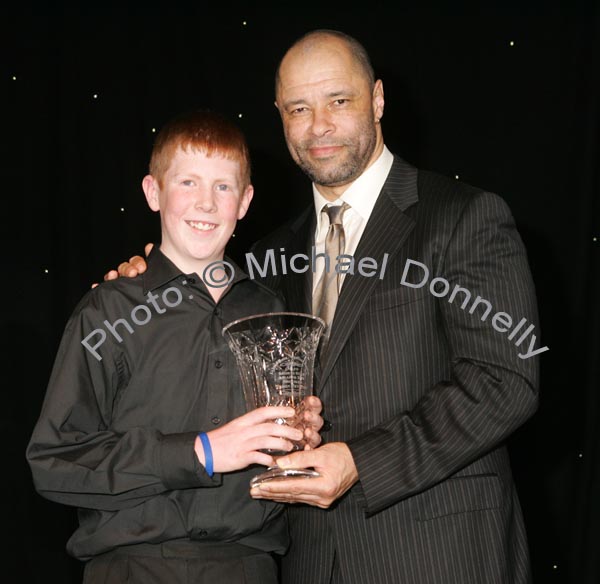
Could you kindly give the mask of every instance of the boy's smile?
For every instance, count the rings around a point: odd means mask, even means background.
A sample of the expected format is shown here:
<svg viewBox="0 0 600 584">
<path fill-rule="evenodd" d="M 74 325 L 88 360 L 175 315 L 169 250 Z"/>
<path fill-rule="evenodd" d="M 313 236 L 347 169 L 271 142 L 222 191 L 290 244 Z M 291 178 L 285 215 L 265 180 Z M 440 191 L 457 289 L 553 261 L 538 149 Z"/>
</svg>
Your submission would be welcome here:
<svg viewBox="0 0 600 584">
<path fill-rule="evenodd" d="M 195 229 L 202 231 L 208 231 L 213 230 L 216 226 L 216 224 L 212 223 L 208 223 L 197 221 L 186 221 L 189 225 Z"/>
</svg>

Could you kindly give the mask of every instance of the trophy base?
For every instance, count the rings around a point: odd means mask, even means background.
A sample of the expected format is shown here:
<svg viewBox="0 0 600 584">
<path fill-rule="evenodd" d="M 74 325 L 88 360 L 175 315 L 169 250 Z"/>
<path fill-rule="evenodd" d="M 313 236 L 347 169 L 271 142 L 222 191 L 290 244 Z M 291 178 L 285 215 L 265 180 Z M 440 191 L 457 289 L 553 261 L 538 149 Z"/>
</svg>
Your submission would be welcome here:
<svg viewBox="0 0 600 584">
<path fill-rule="evenodd" d="M 282 480 L 290 478 L 313 478 L 320 477 L 320 475 L 317 471 L 309 469 L 285 469 L 275 466 L 267 469 L 267 471 L 256 476 L 250 481 L 250 487 L 253 488 L 263 483 L 275 480 Z"/>
</svg>

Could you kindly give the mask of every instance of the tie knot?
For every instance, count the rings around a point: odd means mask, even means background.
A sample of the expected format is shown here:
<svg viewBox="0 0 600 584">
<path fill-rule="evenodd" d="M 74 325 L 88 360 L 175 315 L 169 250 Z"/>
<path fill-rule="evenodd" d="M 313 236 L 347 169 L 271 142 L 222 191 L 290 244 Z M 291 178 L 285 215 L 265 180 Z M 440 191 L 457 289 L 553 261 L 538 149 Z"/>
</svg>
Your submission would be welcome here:
<svg viewBox="0 0 600 584">
<path fill-rule="evenodd" d="M 345 201 L 342 205 L 330 206 L 324 206 L 322 211 L 326 213 L 329 217 L 330 225 L 341 225 L 343 224 L 342 220 L 344 212 L 350 207 Z"/>
</svg>

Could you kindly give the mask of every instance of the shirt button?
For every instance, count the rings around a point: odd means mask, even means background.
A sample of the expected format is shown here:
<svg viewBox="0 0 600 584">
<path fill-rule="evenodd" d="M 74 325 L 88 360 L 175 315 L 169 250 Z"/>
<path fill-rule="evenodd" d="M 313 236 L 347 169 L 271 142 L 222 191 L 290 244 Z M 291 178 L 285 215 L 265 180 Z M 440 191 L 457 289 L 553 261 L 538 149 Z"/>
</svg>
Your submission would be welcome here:
<svg viewBox="0 0 600 584">
<path fill-rule="evenodd" d="M 195 284 L 196 282 L 195 278 L 189 278 L 188 280 L 191 284 Z"/>
<path fill-rule="evenodd" d="M 216 360 L 215 362 L 215 366 L 218 370 L 219 369 L 223 367 L 223 365 L 222 361 L 218 360 Z"/>
<path fill-rule="evenodd" d="M 206 537 L 208 534 L 209 533 L 205 530 L 199 530 L 197 533 L 198 536 L 201 537 Z"/>
<path fill-rule="evenodd" d="M 211 422 L 215 425 L 217 425 L 221 423 L 221 418 L 217 416 L 214 416 L 211 420 Z"/>
</svg>

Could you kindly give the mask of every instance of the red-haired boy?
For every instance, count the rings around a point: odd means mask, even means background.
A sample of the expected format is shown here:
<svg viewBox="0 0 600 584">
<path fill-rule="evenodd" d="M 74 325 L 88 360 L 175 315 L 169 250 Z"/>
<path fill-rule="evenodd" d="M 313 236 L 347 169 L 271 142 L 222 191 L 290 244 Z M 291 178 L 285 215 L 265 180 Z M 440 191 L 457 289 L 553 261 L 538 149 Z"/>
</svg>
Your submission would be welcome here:
<svg viewBox="0 0 600 584">
<path fill-rule="evenodd" d="M 149 171 L 142 184 L 150 208 L 161 215 L 162 244 L 151 252 L 146 273 L 133 279 L 123 278 L 103 284 L 84 296 L 68 322 L 53 369 L 42 411 L 27 451 L 37 491 L 51 500 L 78 507 L 80 525 L 67 544 L 68 552 L 86 562 L 85 584 L 133 582 L 174 584 L 183 583 L 277 582 L 277 568 L 272 553 L 283 553 L 287 546 L 287 530 L 282 505 L 249 497 L 248 480 L 259 471 L 251 465 L 272 465 L 274 460 L 259 449 L 291 449 L 291 441 L 303 437 L 300 430 L 270 421 L 277 416 L 293 416 L 292 408 L 262 408 L 246 414 L 234 358 L 221 335 L 223 324 L 251 314 L 281 310 L 285 307 L 275 293 L 248 278 L 229 258 L 234 272 L 217 267 L 238 220 L 244 218 L 253 195 L 248 149 L 241 131 L 224 117 L 210 112 L 194 112 L 172 120 L 157 135 Z M 314 397 L 307 439 L 316 446 L 320 403 Z"/>
</svg>

